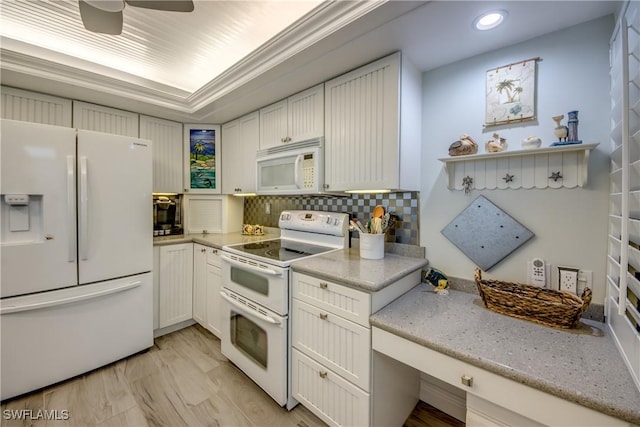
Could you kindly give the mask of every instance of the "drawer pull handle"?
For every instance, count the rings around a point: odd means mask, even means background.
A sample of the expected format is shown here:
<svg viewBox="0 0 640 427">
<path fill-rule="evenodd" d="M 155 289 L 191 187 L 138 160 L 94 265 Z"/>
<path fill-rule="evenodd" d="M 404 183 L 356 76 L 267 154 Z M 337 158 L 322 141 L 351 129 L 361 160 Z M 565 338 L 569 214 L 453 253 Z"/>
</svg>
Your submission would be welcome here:
<svg viewBox="0 0 640 427">
<path fill-rule="evenodd" d="M 461 379 L 461 383 L 466 386 L 468 387 L 472 387 L 473 383 L 473 377 L 472 377 L 468 375 L 462 375 Z"/>
<path fill-rule="evenodd" d="M 327 373 L 326 371 L 319 371 L 319 376 L 324 379 L 325 377 L 326 379 Z"/>
<path fill-rule="evenodd" d="M 328 288 L 328 284 L 325 282 L 321 282 L 319 285 L 321 289 L 326 289 Z"/>
<path fill-rule="evenodd" d="M 324 313 L 320 313 L 319 316 L 321 320 L 327 320 L 328 314 Z"/>
<path fill-rule="evenodd" d="M 212 249 L 212 253 L 214 254 L 218 254 L 218 250 L 216 249 Z"/>
</svg>

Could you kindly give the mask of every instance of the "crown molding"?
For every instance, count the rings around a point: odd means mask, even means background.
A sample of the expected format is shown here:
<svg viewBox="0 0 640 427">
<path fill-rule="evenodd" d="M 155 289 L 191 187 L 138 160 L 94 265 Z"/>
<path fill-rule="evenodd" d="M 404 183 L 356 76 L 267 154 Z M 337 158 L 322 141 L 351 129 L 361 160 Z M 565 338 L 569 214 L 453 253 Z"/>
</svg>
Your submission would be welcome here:
<svg viewBox="0 0 640 427">
<path fill-rule="evenodd" d="M 233 66 L 192 94 L 187 100 L 190 106 L 196 111 L 238 88 L 330 35 L 388 2 L 388 0 L 378 0 L 376 1 L 345 1 L 327 2 L 315 9 Z"/>
<path fill-rule="evenodd" d="M 146 79 L 120 71 L 4 37 L 0 38 L 0 69 L 53 82 L 107 94 L 191 115 L 282 63 L 331 34 L 385 4 L 387 0 L 371 1 L 336 1 L 323 3 L 282 32 L 226 71 L 193 93 Z"/>
</svg>

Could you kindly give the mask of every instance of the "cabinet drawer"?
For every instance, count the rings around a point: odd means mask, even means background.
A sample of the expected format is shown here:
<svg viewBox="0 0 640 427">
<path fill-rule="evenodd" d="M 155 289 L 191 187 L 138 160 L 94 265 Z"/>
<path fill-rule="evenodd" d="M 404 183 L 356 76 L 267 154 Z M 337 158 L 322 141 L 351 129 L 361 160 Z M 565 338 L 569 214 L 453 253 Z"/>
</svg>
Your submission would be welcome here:
<svg viewBox="0 0 640 427">
<path fill-rule="evenodd" d="M 349 381 L 369 392 L 370 385 L 370 347 L 371 343 L 370 330 L 336 315 L 325 311 L 296 299 L 293 299 L 292 315 L 293 335 L 293 346 L 302 352 L 331 369 Z"/>
<path fill-rule="evenodd" d="M 206 250 L 207 256 L 207 264 L 215 266 L 221 268 L 222 264 L 221 265 L 220 251 L 219 249 L 210 247 L 207 247 L 207 252 Z"/>
<path fill-rule="evenodd" d="M 369 327 L 369 321 L 371 302 L 370 294 L 325 280 L 298 273 L 293 273 L 293 297 L 313 305 L 329 312 L 340 316 L 366 327 Z"/>
<path fill-rule="evenodd" d="M 355 386 L 293 348 L 292 353 L 292 385 L 293 397 L 301 403 L 313 413 L 331 426 L 345 426 L 356 427 L 369 425 L 369 394 Z"/>
</svg>

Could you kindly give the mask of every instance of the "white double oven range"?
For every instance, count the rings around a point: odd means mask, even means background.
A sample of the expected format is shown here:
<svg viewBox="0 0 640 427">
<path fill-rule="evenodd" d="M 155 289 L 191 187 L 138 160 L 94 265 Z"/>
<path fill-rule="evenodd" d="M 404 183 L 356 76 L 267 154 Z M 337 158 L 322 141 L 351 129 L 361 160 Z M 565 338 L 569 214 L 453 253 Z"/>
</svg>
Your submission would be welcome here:
<svg viewBox="0 0 640 427">
<path fill-rule="evenodd" d="M 298 402 L 291 397 L 291 345 L 290 308 L 291 264 L 302 259 L 342 249 L 348 246 L 348 215 L 340 213 L 292 210 L 282 212 L 279 219 L 281 238 L 269 239 L 248 243 L 224 246 L 222 257 L 222 332 L 221 345 L 223 354 L 282 406 L 292 409 Z"/>
</svg>

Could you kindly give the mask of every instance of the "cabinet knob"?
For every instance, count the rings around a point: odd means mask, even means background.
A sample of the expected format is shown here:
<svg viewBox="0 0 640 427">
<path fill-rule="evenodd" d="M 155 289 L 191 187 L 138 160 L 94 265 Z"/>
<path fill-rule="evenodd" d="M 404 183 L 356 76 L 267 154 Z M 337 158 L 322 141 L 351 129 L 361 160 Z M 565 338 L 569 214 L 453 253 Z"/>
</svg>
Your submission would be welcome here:
<svg viewBox="0 0 640 427">
<path fill-rule="evenodd" d="M 189 189 L 185 188 L 184 191 L 185 192 L 189 192 Z"/>
<path fill-rule="evenodd" d="M 327 375 L 327 371 L 319 371 L 319 376 L 324 379 L 324 377 L 325 379 Z"/>
<path fill-rule="evenodd" d="M 322 289 L 326 289 L 328 288 L 328 284 L 325 282 L 321 282 L 319 285 L 320 288 Z"/>
<path fill-rule="evenodd" d="M 203 248 L 201 250 L 202 253 L 206 252 L 206 250 L 207 249 Z"/>
<path fill-rule="evenodd" d="M 319 316 L 321 320 L 327 320 L 328 314 L 324 313 L 320 313 Z"/>
<path fill-rule="evenodd" d="M 212 249 L 212 253 L 214 254 L 218 254 L 218 250 L 216 249 Z"/>
<path fill-rule="evenodd" d="M 322 186 L 326 189 L 330 188 L 329 187 L 329 184 L 325 184 Z"/>
<path fill-rule="evenodd" d="M 468 375 L 462 375 L 461 378 L 461 383 L 466 386 L 468 387 L 472 387 L 473 383 L 473 377 Z"/>
</svg>

